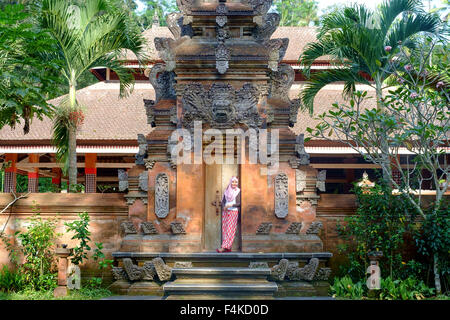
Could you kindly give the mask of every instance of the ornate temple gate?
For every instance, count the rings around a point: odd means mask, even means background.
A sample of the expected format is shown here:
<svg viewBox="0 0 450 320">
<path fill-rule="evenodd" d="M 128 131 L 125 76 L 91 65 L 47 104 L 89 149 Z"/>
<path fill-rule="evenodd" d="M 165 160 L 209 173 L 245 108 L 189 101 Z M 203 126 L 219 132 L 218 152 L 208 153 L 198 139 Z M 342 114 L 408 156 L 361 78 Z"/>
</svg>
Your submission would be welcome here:
<svg viewBox="0 0 450 320">
<path fill-rule="evenodd" d="M 239 168 L 237 164 L 221 164 L 213 164 L 211 165 L 205 165 L 205 209 L 203 239 L 203 247 L 204 251 L 214 251 L 221 246 L 221 211 L 220 204 L 222 197 L 231 177 L 235 176 L 239 177 Z M 241 230 L 240 218 L 238 222 L 236 234 L 232 249 L 234 251 L 239 251 L 241 248 Z"/>
<path fill-rule="evenodd" d="M 317 189 L 324 191 L 325 172 L 319 172 L 310 166 L 309 155 L 305 152 L 303 134 L 297 136 L 290 128 L 294 126 L 300 105 L 299 99 L 291 100 L 288 94 L 296 76 L 292 67 L 281 63 L 290 39 L 271 39 L 280 21 L 279 14 L 269 11 L 273 0 L 177 0 L 180 12 L 168 15 L 167 22 L 174 38 L 155 38 L 155 46 L 164 62 L 154 66 L 147 72 L 156 94 L 155 101 L 144 99 L 148 122 L 154 129 L 148 135 L 138 135 L 139 152 L 136 156 L 136 166 L 122 173 L 122 190 L 129 190 L 125 196 L 129 205 L 129 218 L 121 224 L 123 230 L 120 251 L 113 254 L 118 264 L 113 272 L 116 279 L 115 290 L 131 294 L 148 293 L 219 292 L 233 290 L 253 295 L 258 289 L 271 297 L 281 287 L 281 295 L 297 294 L 320 295 L 327 290 L 328 283 L 324 282 L 319 285 L 310 281 L 324 281 L 332 271 L 325 265 L 331 254 L 323 252 L 323 244 L 319 236 L 323 223 L 315 218 L 319 197 Z M 244 160 L 232 165 L 196 162 L 188 163 L 178 160 L 186 155 L 190 158 L 205 141 L 195 139 L 195 131 L 205 134 L 209 129 L 219 133 L 229 129 L 255 130 L 259 142 L 267 139 L 267 146 L 278 146 L 279 160 L 276 165 L 261 161 L 255 163 L 247 158 L 250 148 L 261 156 L 266 148 L 257 143 L 243 143 L 234 151 L 246 149 Z M 219 205 L 224 190 L 232 175 L 239 176 L 241 192 L 241 224 L 233 245 L 233 252 L 221 254 L 213 251 L 221 245 L 221 215 Z M 173 139 L 173 134 L 181 131 L 194 136 L 194 144 L 184 143 L 185 139 Z M 224 283 L 223 274 L 229 281 L 241 275 L 243 283 Z M 183 140 L 182 155 L 172 152 L 177 149 Z M 222 153 L 232 146 L 225 143 Z M 160 284 L 176 278 L 175 282 Z M 195 128 L 201 122 L 200 132 Z M 278 142 L 271 142 L 274 135 Z"/>
</svg>

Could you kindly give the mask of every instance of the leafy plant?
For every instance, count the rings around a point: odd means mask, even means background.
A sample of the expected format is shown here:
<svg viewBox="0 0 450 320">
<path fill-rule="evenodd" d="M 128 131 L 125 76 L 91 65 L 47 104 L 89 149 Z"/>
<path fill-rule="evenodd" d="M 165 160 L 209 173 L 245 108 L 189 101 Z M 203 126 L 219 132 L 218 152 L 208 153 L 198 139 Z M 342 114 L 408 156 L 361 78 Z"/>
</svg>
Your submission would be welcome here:
<svg viewBox="0 0 450 320">
<path fill-rule="evenodd" d="M 434 294 L 435 290 L 436 289 L 427 287 L 423 281 L 410 277 L 404 280 L 393 280 L 390 276 L 385 279 L 381 278 L 381 291 L 380 289 L 379 299 L 394 300 L 421 300 Z"/>
<path fill-rule="evenodd" d="M 93 288 L 98 288 L 102 285 L 103 281 L 103 271 L 108 268 L 113 264 L 113 260 L 107 259 L 106 260 L 105 255 L 102 251 L 103 247 L 103 243 L 95 243 L 96 247 L 93 254 L 92 259 L 98 264 L 98 268 L 101 273 L 101 277 L 94 277 L 90 279 L 89 280 L 87 284 L 88 287 Z"/>
<path fill-rule="evenodd" d="M 15 232 L 20 244 L 20 248 L 25 260 L 24 264 L 19 267 L 24 278 L 24 282 L 26 286 L 36 290 L 48 290 L 56 287 L 56 270 L 54 248 L 56 238 L 60 235 L 56 233 L 56 227 L 58 219 L 43 219 L 40 215 L 40 209 L 34 201 L 33 208 L 33 215 L 28 222 L 29 224 L 25 232 Z"/>
<path fill-rule="evenodd" d="M 24 279 L 23 274 L 19 271 L 21 270 L 10 270 L 8 266 L 4 265 L 2 269 L 0 271 L 0 291 L 7 292 L 13 292 L 20 291 L 24 286 Z"/>
<path fill-rule="evenodd" d="M 69 188 L 69 191 L 72 193 L 81 193 L 85 191 L 85 186 L 82 184 L 71 184 Z"/>
<path fill-rule="evenodd" d="M 79 244 L 72 250 L 71 257 L 71 262 L 76 265 L 78 265 L 82 263 L 84 259 L 88 259 L 87 254 L 91 249 L 88 243 L 90 240 L 90 236 L 91 234 L 88 228 L 90 220 L 89 214 L 87 212 L 83 212 L 78 214 L 79 219 L 72 222 L 65 222 L 64 224 L 67 228 L 68 231 L 73 231 L 74 233 L 72 240 L 78 240 Z"/>
<path fill-rule="evenodd" d="M 335 277 L 333 285 L 330 286 L 330 291 L 333 297 L 337 297 L 355 299 L 362 299 L 366 288 L 365 283 L 360 282 L 353 283 L 352 279 L 348 276 L 345 276 L 341 278 Z"/>
</svg>

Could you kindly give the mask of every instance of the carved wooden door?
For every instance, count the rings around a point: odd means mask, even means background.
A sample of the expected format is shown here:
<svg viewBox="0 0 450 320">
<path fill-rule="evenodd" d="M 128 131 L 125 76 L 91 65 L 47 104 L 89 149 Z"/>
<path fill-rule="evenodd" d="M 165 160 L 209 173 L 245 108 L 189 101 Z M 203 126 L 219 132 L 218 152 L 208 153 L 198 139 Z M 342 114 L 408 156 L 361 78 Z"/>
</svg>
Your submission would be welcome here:
<svg viewBox="0 0 450 320">
<path fill-rule="evenodd" d="M 203 237 L 204 251 L 214 251 L 221 246 L 222 239 L 221 222 L 222 214 L 220 204 L 225 190 L 232 176 L 236 176 L 239 177 L 239 168 L 237 164 L 227 165 L 220 165 L 215 164 L 211 165 L 206 165 L 205 176 L 205 209 Z M 232 249 L 234 251 L 240 251 L 241 247 L 241 240 L 240 223 L 241 219 L 239 218 L 235 237 Z"/>
</svg>

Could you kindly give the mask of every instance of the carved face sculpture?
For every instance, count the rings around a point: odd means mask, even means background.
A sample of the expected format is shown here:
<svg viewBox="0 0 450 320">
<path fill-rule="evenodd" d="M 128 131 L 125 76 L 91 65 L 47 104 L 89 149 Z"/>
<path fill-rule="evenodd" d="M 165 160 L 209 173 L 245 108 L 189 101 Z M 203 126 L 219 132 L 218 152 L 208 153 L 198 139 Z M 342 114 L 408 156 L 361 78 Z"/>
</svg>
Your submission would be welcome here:
<svg viewBox="0 0 450 320">
<path fill-rule="evenodd" d="M 218 86 L 213 91 L 212 100 L 212 106 L 211 111 L 213 120 L 218 123 L 226 123 L 232 120 L 232 116 L 233 112 L 232 107 L 232 96 L 228 86 L 224 87 Z"/>
</svg>

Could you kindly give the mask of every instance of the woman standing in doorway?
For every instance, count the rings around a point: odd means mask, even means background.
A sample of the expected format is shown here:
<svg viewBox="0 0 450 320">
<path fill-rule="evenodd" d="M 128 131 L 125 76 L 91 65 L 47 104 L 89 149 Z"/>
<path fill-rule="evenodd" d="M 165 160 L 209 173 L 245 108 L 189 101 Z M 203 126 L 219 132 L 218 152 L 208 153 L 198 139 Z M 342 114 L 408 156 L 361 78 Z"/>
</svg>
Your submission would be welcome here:
<svg viewBox="0 0 450 320">
<path fill-rule="evenodd" d="M 221 248 L 215 250 L 220 253 L 227 252 L 231 252 L 231 250 L 235 235 L 237 226 L 237 222 L 239 214 L 241 202 L 240 190 L 238 187 L 238 181 L 237 177 L 233 176 L 230 181 L 228 186 L 224 193 L 221 204 L 222 208 L 222 243 Z"/>
</svg>

